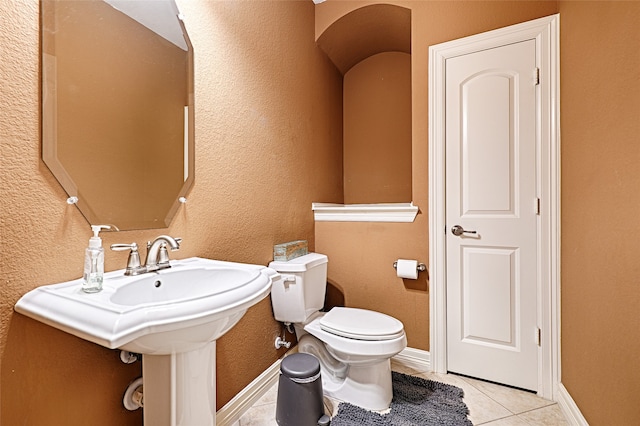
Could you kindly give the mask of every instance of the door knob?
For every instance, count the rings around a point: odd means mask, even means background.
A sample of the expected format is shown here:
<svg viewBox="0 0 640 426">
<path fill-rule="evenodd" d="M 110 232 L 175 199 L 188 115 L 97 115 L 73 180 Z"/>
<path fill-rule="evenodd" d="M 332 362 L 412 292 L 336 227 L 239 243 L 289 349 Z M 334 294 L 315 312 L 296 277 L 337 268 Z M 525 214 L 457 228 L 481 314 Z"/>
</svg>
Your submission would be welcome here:
<svg viewBox="0 0 640 426">
<path fill-rule="evenodd" d="M 462 226 L 458 225 L 454 225 L 451 230 L 452 234 L 456 236 L 460 236 L 466 233 L 471 234 L 477 234 L 477 231 L 475 231 L 465 230 Z"/>
</svg>

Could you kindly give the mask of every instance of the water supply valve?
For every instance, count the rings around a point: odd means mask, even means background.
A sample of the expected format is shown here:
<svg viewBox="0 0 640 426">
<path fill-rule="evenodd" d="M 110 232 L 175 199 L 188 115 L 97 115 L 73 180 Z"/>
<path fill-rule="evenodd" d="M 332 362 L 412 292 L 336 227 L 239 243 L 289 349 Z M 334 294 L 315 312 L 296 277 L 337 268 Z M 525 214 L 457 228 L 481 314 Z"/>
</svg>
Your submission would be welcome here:
<svg viewBox="0 0 640 426">
<path fill-rule="evenodd" d="M 275 348 L 278 349 L 284 347 L 288 349 L 290 348 L 291 344 L 291 342 L 288 342 L 279 336 L 275 338 Z"/>
<path fill-rule="evenodd" d="M 140 377 L 130 383 L 125 392 L 123 399 L 123 404 L 126 409 L 130 411 L 134 411 L 144 406 L 143 383 L 143 379 L 144 378 Z"/>
</svg>

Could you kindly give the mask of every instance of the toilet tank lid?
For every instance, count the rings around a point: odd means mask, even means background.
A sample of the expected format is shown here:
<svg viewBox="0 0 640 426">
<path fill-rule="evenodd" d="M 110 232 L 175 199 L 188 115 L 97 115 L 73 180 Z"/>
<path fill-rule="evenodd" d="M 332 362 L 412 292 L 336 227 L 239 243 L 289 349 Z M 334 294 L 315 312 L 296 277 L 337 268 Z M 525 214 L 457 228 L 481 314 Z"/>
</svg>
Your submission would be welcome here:
<svg viewBox="0 0 640 426">
<path fill-rule="evenodd" d="M 309 253 L 309 254 L 292 259 L 288 261 L 273 261 L 269 263 L 269 267 L 279 272 L 304 272 L 311 268 L 328 262 L 328 259 L 326 255 L 317 253 Z"/>
</svg>

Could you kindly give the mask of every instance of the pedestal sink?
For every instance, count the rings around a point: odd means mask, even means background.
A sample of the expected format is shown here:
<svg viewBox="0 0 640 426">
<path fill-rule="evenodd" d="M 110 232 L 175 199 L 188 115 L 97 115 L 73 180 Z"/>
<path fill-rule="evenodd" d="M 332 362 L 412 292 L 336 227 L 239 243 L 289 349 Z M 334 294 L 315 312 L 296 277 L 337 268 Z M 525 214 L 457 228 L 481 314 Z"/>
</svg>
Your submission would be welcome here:
<svg viewBox="0 0 640 426">
<path fill-rule="evenodd" d="M 157 272 L 131 277 L 124 276 L 124 270 L 106 273 L 102 292 L 90 294 L 82 292 L 80 279 L 63 283 L 38 287 L 23 296 L 14 307 L 16 311 L 56 328 L 111 349 L 120 349 L 143 354 L 144 426 L 215 426 L 215 341 L 233 327 L 242 317 L 248 308 L 257 303 L 269 294 L 272 281 L 279 279 L 279 274 L 265 266 L 219 261 L 195 257 L 171 262 L 172 268 Z"/>
</svg>

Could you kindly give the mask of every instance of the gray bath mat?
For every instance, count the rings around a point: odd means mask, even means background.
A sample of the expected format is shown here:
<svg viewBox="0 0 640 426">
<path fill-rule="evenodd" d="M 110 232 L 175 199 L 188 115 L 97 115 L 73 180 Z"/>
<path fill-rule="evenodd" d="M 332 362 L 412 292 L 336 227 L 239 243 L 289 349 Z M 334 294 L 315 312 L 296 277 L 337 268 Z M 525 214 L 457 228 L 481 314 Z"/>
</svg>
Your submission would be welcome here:
<svg viewBox="0 0 640 426">
<path fill-rule="evenodd" d="M 396 372 L 392 372 L 393 386 L 393 398 L 389 414 L 378 414 L 347 403 L 339 403 L 338 412 L 331 422 L 331 426 L 361 426 L 365 425 L 378 426 L 455 426 L 472 425 L 472 422 L 468 419 L 469 409 L 463 401 L 463 390 L 457 387 Z"/>
</svg>

